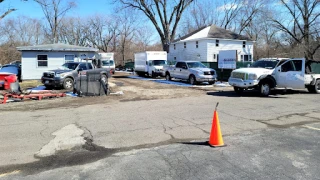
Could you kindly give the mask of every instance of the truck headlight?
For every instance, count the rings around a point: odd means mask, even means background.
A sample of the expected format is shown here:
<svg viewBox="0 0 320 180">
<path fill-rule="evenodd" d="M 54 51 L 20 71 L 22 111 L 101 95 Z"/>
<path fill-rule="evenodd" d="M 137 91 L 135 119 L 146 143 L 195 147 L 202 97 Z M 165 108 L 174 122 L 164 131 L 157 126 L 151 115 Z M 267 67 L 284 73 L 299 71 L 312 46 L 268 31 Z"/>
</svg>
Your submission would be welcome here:
<svg viewBox="0 0 320 180">
<path fill-rule="evenodd" d="M 58 76 L 62 78 L 66 76 L 68 74 L 66 73 L 57 74 L 60 75 Z"/>
<path fill-rule="evenodd" d="M 258 74 L 249 74 L 248 79 L 249 80 L 256 80 L 258 78 L 257 75 Z"/>
</svg>

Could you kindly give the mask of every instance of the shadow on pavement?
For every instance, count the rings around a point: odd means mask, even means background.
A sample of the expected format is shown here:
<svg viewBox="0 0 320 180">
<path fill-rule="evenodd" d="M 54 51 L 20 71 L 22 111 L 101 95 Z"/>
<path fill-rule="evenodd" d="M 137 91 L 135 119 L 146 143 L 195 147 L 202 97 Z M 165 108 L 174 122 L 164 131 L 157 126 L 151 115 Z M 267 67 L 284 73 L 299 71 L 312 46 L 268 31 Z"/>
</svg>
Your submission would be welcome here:
<svg viewBox="0 0 320 180">
<path fill-rule="evenodd" d="M 259 92 L 255 91 L 247 91 L 243 92 L 240 94 L 238 94 L 233 91 L 220 91 L 218 92 L 215 91 L 211 92 L 207 92 L 207 95 L 217 96 L 230 97 L 253 97 L 270 98 L 288 98 L 284 96 L 280 96 L 282 95 L 277 93 L 276 92 L 272 92 L 272 94 L 270 96 L 266 97 L 262 97 Z M 285 94 L 281 94 L 283 95 Z"/>
<path fill-rule="evenodd" d="M 208 142 L 209 141 L 205 141 L 203 142 L 180 142 L 181 144 L 190 145 L 207 146 L 211 147 Z"/>
</svg>

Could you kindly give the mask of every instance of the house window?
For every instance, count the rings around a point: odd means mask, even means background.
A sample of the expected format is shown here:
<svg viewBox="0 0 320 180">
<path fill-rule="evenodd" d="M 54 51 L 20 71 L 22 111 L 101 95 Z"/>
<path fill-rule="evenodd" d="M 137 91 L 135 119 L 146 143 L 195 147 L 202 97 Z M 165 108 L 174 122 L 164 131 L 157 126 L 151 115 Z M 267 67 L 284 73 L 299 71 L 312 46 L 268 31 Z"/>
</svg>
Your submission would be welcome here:
<svg viewBox="0 0 320 180">
<path fill-rule="evenodd" d="M 219 40 L 216 40 L 216 47 L 219 47 Z"/>
<path fill-rule="evenodd" d="M 196 41 L 196 48 L 198 48 L 198 41 Z"/>
<path fill-rule="evenodd" d="M 176 60 L 176 57 L 174 57 L 174 60 Z"/>
<path fill-rule="evenodd" d="M 176 44 L 174 44 L 174 51 L 176 48 Z"/>
<path fill-rule="evenodd" d="M 243 48 L 247 47 L 246 46 L 246 42 L 244 40 L 243 42 Z"/>
<path fill-rule="evenodd" d="M 252 55 L 241 55 L 241 61 L 252 61 Z"/>
<path fill-rule="evenodd" d="M 74 57 L 76 56 L 72 55 L 65 55 L 65 60 L 66 64 L 68 62 L 74 62 Z"/>
<path fill-rule="evenodd" d="M 186 42 L 184 42 L 184 48 L 186 48 Z"/>
<path fill-rule="evenodd" d="M 216 54 L 213 54 L 213 58 L 215 61 L 216 57 Z"/>
<path fill-rule="evenodd" d="M 48 67 L 48 59 L 47 55 L 37 55 L 37 61 L 38 67 Z"/>
</svg>

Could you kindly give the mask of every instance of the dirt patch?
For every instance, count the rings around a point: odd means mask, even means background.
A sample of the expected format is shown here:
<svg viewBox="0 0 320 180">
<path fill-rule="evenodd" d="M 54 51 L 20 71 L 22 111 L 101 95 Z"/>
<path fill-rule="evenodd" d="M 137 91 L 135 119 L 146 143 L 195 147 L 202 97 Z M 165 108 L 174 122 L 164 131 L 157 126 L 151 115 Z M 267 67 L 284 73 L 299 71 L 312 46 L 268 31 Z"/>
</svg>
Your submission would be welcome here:
<svg viewBox="0 0 320 180">
<path fill-rule="evenodd" d="M 208 90 L 212 91 L 214 88 L 207 88 L 204 90 L 200 88 L 188 87 L 183 87 L 174 85 L 162 84 L 151 81 L 142 80 L 138 79 L 132 79 L 127 77 L 129 74 L 117 72 L 113 77 L 109 79 L 109 85 L 112 93 L 121 92 L 124 94 L 120 95 L 114 95 L 95 97 L 67 97 L 61 98 L 45 99 L 40 101 L 36 100 L 30 100 L 22 102 L 14 102 L 3 105 L 0 104 L 0 111 L 30 111 L 43 109 L 58 108 L 67 108 L 78 107 L 86 105 L 99 104 L 112 104 L 117 102 L 138 101 L 144 100 L 165 99 L 178 98 L 182 97 L 197 96 L 205 95 Z"/>
</svg>

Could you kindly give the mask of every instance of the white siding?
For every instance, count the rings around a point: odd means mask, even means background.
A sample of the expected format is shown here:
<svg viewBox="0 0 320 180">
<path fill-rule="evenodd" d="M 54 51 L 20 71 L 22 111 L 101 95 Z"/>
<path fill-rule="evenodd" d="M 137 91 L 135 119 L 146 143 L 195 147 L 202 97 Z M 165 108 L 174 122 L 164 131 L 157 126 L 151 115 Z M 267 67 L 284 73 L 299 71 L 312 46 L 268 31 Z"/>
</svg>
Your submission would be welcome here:
<svg viewBox="0 0 320 180">
<path fill-rule="evenodd" d="M 176 43 L 176 48 L 174 51 L 174 46 L 172 43 L 170 46 L 170 50 L 168 54 L 168 60 L 173 61 L 175 56 L 176 58 L 176 60 L 179 61 L 185 61 L 189 60 L 198 61 L 202 61 L 200 62 L 206 61 L 207 57 L 206 46 L 207 46 L 205 42 L 200 40 L 198 42 L 198 48 L 196 48 L 196 41 L 186 41 L 186 48 L 184 48 L 184 42 L 180 42 Z"/>
<path fill-rule="evenodd" d="M 75 61 L 77 61 L 81 54 L 84 54 L 84 52 L 48 52 L 28 51 L 22 51 L 21 68 L 22 79 L 24 80 L 37 79 L 41 79 L 41 77 L 44 71 L 52 70 L 57 68 L 63 64 L 65 63 L 65 55 L 75 55 Z M 48 66 L 46 67 L 38 67 L 37 59 L 37 55 L 47 55 L 48 57 Z M 92 57 L 94 56 L 94 52 L 87 52 L 87 57 Z"/>
<path fill-rule="evenodd" d="M 243 48 L 243 41 L 239 40 L 227 40 L 219 39 L 219 45 L 220 46 L 216 47 L 216 40 L 214 39 L 209 39 L 205 40 L 208 45 L 207 54 L 207 58 L 208 56 L 207 62 L 213 62 L 211 58 L 215 55 L 213 54 L 218 54 L 220 50 L 237 50 L 238 56 L 238 61 L 242 60 L 241 59 L 241 55 L 252 55 L 253 57 L 253 42 L 249 41 L 250 42 L 246 41 L 246 46 L 247 47 Z M 213 61 L 216 62 L 217 62 L 217 60 Z"/>
<path fill-rule="evenodd" d="M 219 41 L 219 45 L 220 46 L 216 47 L 216 39 L 197 39 L 199 40 L 191 41 L 182 41 L 175 43 L 176 47 L 176 49 L 174 49 L 174 44 L 170 44 L 170 49 L 168 55 L 168 60 L 173 61 L 175 56 L 177 61 L 181 61 L 194 60 L 198 60 L 202 62 L 217 62 L 217 53 L 218 55 L 220 50 L 237 50 L 238 56 L 238 61 L 242 60 L 241 59 L 241 55 L 252 55 L 253 58 L 253 42 L 251 41 L 246 41 L 246 46 L 247 47 L 243 48 L 243 41 L 239 40 L 228 40 L 218 39 Z M 199 48 L 196 48 L 196 41 L 198 41 Z M 184 42 L 186 42 L 186 48 L 184 48 Z M 216 54 L 216 55 L 214 59 L 214 54 Z"/>
</svg>

